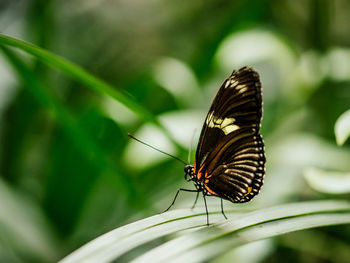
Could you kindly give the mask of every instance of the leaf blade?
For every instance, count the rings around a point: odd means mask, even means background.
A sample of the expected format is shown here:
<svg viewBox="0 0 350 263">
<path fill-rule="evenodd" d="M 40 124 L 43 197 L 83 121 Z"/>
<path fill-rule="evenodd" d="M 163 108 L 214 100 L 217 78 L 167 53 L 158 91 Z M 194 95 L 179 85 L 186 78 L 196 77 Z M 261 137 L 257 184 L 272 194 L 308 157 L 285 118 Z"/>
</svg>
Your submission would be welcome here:
<svg viewBox="0 0 350 263">
<path fill-rule="evenodd" d="M 350 203 L 346 201 L 316 201 L 312 202 L 307 202 L 283 205 L 259 210 L 241 215 L 237 215 L 237 211 L 226 213 L 232 222 L 223 220 L 220 211 L 210 214 L 211 222 L 215 223 L 209 227 L 203 227 L 205 220 L 205 213 L 194 213 L 189 210 L 175 210 L 138 221 L 107 233 L 92 241 L 65 258 L 61 262 L 67 263 L 80 262 L 92 262 L 99 259 L 99 262 L 109 262 L 118 258 L 123 254 L 129 252 L 135 248 L 135 237 L 144 241 L 136 245 L 143 244 L 160 236 L 165 232 L 161 225 L 166 226 L 175 222 L 170 231 L 165 234 L 177 233 L 181 230 L 186 230 L 189 226 L 195 230 L 190 233 L 184 233 L 179 237 L 149 251 L 136 260 L 149 260 L 161 262 L 175 258 L 180 254 L 214 240 L 222 238 L 235 232 L 265 223 L 280 220 L 284 220 L 293 217 L 301 217 L 311 214 L 320 214 L 325 213 L 330 214 L 342 211 L 350 211 Z M 212 221 L 214 213 L 217 216 Z M 149 229 L 156 230 L 150 233 Z M 113 248 L 119 247 L 118 251 Z M 102 255 L 104 260 L 100 261 Z"/>
<path fill-rule="evenodd" d="M 350 110 L 347 110 L 347 111 L 340 115 L 337 120 L 334 127 L 335 137 L 336 135 L 336 141 L 339 146 L 342 146 L 346 141 L 350 135 Z"/>
</svg>

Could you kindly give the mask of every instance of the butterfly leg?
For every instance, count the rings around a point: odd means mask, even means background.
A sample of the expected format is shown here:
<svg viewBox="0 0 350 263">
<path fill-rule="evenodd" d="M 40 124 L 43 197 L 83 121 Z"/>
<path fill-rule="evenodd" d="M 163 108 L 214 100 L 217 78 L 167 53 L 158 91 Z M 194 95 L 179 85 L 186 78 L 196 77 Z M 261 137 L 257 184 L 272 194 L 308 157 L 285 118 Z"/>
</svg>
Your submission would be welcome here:
<svg viewBox="0 0 350 263">
<path fill-rule="evenodd" d="M 195 201 L 191 208 L 191 210 L 194 209 L 195 206 L 197 202 L 199 196 L 199 192 L 198 190 Z"/>
<path fill-rule="evenodd" d="M 167 211 L 173 206 L 180 191 L 193 192 L 198 192 L 198 190 L 193 190 L 180 188 L 177 192 L 170 206 L 164 211 L 163 212 L 163 213 Z"/>
<path fill-rule="evenodd" d="M 223 215 L 225 218 L 226 220 L 227 218 L 224 212 L 223 205 L 223 200 L 221 197 L 221 211 Z"/>
<path fill-rule="evenodd" d="M 206 210 L 207 220 L 207 226 L 209 226 L 209 217 L 207 205 L 205 195 L 203 191 L 203 197 Z"/>
</svg>

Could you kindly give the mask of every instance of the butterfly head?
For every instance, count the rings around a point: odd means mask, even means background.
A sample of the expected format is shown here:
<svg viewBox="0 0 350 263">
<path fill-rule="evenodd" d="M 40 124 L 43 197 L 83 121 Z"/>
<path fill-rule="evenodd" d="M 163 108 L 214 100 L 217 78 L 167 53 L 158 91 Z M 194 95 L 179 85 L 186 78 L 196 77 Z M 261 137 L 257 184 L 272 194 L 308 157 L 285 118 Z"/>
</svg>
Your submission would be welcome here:
<svg viewBox="0 0 350 263">
<path fill-rule="evenodd" d="M 184 167 L 185 175 L 185 180 L 188 181 L 194 180 L 195 176 L 194 172 L 194 168 L 193 165 L 187 165 Z"/>
<path fill-rule="evenodd" d="M 194 172 L 194 166 L 192 165 L 186 165 L 184 169 L 185 173 L 185 180 L 189 182 L 189 181 L 193 181 L 195 186 L 197 190 L 204 190 L 203 181 L 199 180 Z"/>
</svg>

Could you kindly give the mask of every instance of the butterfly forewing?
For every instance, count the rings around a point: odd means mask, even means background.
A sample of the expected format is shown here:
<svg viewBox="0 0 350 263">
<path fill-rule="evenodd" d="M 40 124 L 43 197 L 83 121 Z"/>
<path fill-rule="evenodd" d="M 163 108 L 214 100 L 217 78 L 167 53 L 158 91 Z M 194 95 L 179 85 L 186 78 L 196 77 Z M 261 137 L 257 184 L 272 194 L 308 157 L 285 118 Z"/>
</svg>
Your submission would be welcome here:
<svg viewBox="0 0 350 263">
<path fill-rule="evenodd" d="M 264 146 L 262 139 L 259 133 L 262 114 L 262 105 L 261 86 L 258 74 L 252 69 L 248 67 L 244 67 L 237 71 L 234 71 L 228 79 L 226 79 L 220 88 L 211 106 L 202 129 L 197 149 L 195 163 L 195 170 L 198 180 L 204 180 L 204 186 L 209 193 L 234 202 L 247 202 L 258 193 L 263 183 L 265 161 Z"/>
</svg>

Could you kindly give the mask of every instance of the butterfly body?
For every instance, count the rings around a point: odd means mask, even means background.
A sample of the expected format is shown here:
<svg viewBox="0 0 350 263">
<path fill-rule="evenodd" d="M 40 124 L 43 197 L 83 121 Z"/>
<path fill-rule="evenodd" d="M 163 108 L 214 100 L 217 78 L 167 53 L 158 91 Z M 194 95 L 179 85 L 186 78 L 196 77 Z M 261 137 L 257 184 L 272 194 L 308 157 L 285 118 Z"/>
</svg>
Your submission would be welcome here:
<svg viewBox="0 0 350 263">
<path fill-rule="evenodd" d="M 224 82 L 221 86 L 214 100 L 206 117 L 201 133 L 197 148 L 194 165 L 185 165 L 185 179 L 188 181 L 193 181 L 197 192 L 202 192 L 203 196 L 208 195 L 216 196 L 230 201 L 236 203 L 241 203 L 250 201 L 254 196 L 258 194 L 263 183 L 263 179 L 265 172 L 265 163 L 264 144 L 259 131 L 262 114 L 262 104 L 261 85 L 258 74 L 251 67 L 244 67 L 232 73 Z"/>
<path fill-rule="evenodd" d="M 243 203 L 249 201 L 258 194 L 262 186 L 265 172 L 265 161 L 264 144 L 260 132 L 260 127 L 262 115 L 262 98 L 261 85 L 258 73 L 249 67 L 243 67 L 230 75 L 220 87 L 213 101 L 205 120 L 200 136 L 196 152 L 194 165 L 188 164 L 184 167 L 186 181 L 193 181 L 196 189 L 194 190 L 179 188 L 171 204 L 164 212 L 169 210 L 173 206 L 180 191 L 197 192 L 196 200 L 193 206 L 194 207 L 198 198 L 198 194 L 202 191 L 207 217 L 207 225 L 209 225 L 209 219 L 205 196 L 215 196 L 221 198 L 221 210 L 225 218 L 227 218 L 223 210 L 223 199 L 236 203 Z M 181 162 L 186 163 L 173 156 Z M 163 153 L 168 154 L 162 151 L 158 150 Z"/>
</svg>

